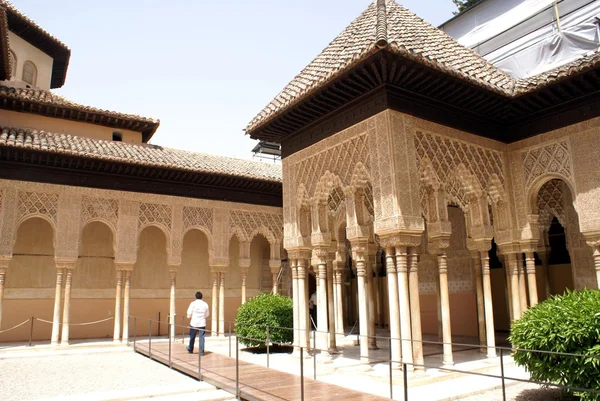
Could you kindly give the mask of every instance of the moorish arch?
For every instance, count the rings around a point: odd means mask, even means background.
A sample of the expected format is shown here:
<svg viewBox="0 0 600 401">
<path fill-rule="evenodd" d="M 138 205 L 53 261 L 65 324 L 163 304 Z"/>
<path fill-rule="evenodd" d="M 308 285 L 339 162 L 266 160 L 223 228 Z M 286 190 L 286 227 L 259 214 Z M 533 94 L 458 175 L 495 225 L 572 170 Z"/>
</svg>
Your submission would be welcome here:
<svg viewBox="0 0 600 401">
<path fill-rule="evenodd" d="M 20 220 L 15 231 L 15 239 L 12 258 L 7 269 L 2 321 L 3 327 L 11 327 L 33 316 L 49 321 L 53 321 L 55 287 L 57 278 L 57 272 L 55 258 L 55 228 L 52 220 L 45 216 L 31 215 Z M 39 324 L 34 331 L 34 339 L 47 339 L 51 337 L 52 325 L 44 322 Z M 8 340 L 25 338 L 28 333 L 15 331 L 2 338 Z"/>
<path fill-rule="evenodd" d="M 106 319 L 114 316 L 115 309 L 114 291 L 117 273 L 114 263 L 115 247 L 115 232 L 110 223 L 99 219 L 88 221 L 82 228 L 77 262 L 72 274 L 72 283 L 70 307 L 70 320 L 72 324 L 69 336 L 75 338 L 110 337 L 113 333 L 114 321 Z M 106 320 L 94 325 L 81 326 L 73 324 L 97 321 Z"/>
</svg>

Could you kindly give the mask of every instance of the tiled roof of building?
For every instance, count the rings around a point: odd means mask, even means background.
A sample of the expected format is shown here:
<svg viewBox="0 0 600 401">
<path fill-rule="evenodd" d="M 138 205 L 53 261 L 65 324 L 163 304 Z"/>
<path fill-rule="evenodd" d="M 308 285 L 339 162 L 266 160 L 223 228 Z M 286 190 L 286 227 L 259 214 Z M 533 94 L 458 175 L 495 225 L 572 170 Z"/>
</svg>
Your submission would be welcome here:
<svg viewBox="0 0 600 401">
<path fill-rule="evenodd" d="M 548 71 L 528 78 L 520 79 L 517 83 L 515 90 L 515 95 L 520 95 L 533 90 L 537 90 L 568 77 L 589 70 L 600 67 L 600 52 L 597 51 L 580 57 L 568 63 Z"/>
<path fill-rule="evenodd" d="M 495 67 L 473 51 L 461 45 L 445 33 L 441 31 L 392 0 L 376 0 L 336 38 L 273 99 L 248 125 L 247 130 L 252 131 L 306 96 L 320 88 L 346 70 L 381 49 L 397 53 L 411 60 L 506 95 L 512 93 L 515 82 L 514 78 Z"/>
<path fill-rule="evenodd" d="M 281 166 L 273 163 L 264 163 L 213 155 L 166 148 L 154 145 L 144 144 L 139 145 L 120 142 L 99 140 L 90 138 L 25 129 L 2 127 L 0 135 L 0 147 L 25 148 L 38 151 L 56 153 L 128 164 L 162 168 L 189 171 L 195 173 L 221 175 L 273 182 L 281 182 L 282 178 Z"/>
<path fill-rule="evenodd" d="M 104 116 L 109 118 L 125 120 L 147 124 L 155 125 L 154 131 L 158 128 L 159 120 L 154 119 L 137 115 L 106 110 L 80 104 L 58 95 L 46 90 L 35 88 L 26 88 L 14 87 L 0 84 L 0 97 L 4 97 L 26 102 L 31 102 L 36 104 L 50 106 Z M 101 124 L 98 120 L 97 124 Z"/>
</svg>

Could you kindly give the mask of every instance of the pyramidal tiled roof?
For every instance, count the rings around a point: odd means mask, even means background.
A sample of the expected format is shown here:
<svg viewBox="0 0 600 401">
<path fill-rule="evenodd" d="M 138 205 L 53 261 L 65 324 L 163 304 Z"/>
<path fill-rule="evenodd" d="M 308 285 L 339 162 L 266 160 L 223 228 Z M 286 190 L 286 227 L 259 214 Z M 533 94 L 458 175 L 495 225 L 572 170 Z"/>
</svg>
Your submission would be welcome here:
<svg viewBox="0 0 600 401">
<path fill-rule="evenodd" d="M 376 0 L 339 35 L 273 99 L 248 125 L 247 131 L 252 131 L 306 96 L 320 88 L 341 73 L 379 50 L 384 49 L 394 52 L 414 61 L 503 94 L 511 95 L 515 85 L 515 79 L 495 67 L 473 51 L 461 45 L 449 36 L 392 0 Z"/>
<path fill-rule="evenodd" d="M 276 182 L 281 182 L 282 177 L 281 166 L 273 163 L 265 163 L 167 148 L 154 145 L 144 144 L 139 145 L 122 142 L 107 141 L 63 134 L 58 134 L 34 130 L 4 127 L 0 127 L 0 147 L 24 148 L 44 152 L 59 153 L 88 158 L 122 163 L 188 171 L 196 173 L 213 174 Z"/>
</svg>

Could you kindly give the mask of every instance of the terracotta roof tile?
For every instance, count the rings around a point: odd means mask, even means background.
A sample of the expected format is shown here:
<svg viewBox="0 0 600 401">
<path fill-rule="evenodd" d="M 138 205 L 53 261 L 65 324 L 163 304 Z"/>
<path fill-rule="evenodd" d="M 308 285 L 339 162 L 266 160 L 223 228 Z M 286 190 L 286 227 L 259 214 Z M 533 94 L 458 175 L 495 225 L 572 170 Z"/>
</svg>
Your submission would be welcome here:
<svg viewBox="0 0 600 401">
<path fill-rule="evenodd" d="M 247 131 L 252 131 L 324 85 L 341 73 L 382 48 L 394 52 L 419 63 L 435 68 L 473 83 L 507 95 L 512 93 L 515 82 L 514 78 L 498 69 L 473 51 L 459 44 L 452 38 L 392 0 L 376 0 L 335 39 L 276 96 L 248 125 Z"/>
<path fill-rule="evenodd" d="M 135 121 L 148 124 L 159 124 L 159 120 L 154 119 L 133 114 L 129 114 L 106 110 L 80 104 L 58 95 L 46 90 L 30 88 L 23 88 L 4 85 L 0 85 L 0 96 L 23 101 L 32 102 L 37 104 L 72 109 L 79 111 L 102 115 L 109 117 Z"/>
<path fill-rule="evenodd" d="M 39 151 L 68 154 L 76 156 L 122 163 L 188 171 L 195 173 L 211 174 L 245 178 L 273 182 L 281 182 L 282 178 L 281 166 L 273 163 L 265 163 L 173 149 L 147 144 L 138 145 L 121 142 L 107 141 L 63 134 L 57 134 L 34 130 L 14 128 L 0 127 L 0 147 L 26 148 Z"/>
</svg>

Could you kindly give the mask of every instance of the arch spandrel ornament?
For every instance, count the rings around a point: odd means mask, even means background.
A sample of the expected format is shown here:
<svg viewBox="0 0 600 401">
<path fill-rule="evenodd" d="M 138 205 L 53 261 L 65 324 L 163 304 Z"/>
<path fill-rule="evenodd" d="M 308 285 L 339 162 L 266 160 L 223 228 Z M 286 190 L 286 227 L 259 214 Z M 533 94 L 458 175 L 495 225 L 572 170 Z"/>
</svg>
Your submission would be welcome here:
<svg viewBox="0 0 600 401">
<path fill-rule="evenodd" d="M 117 232 L 117 228 L 119 212 L 119 203 L 117 199 L 104 198 L 98 197 L 92 197 L 83 195 L 82 199 L 81 214 L 81 228 L 93 221 L 100 221 L 108 225 L 113 232 L 113 236 Z"/>
</svg>

